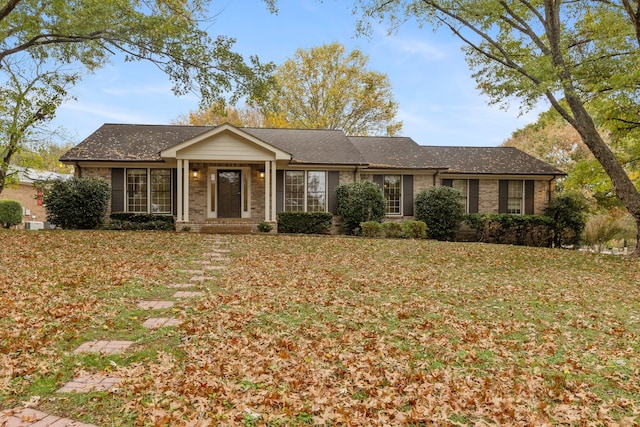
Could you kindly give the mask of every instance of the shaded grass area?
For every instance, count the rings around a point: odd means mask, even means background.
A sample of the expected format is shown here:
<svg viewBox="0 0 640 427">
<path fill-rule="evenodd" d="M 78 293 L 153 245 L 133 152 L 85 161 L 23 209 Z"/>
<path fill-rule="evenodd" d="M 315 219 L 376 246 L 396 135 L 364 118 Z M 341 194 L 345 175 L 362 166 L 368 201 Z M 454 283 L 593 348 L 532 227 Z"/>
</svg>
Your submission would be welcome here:
<svg viewBox="0 0 640 427">
<path fill-rule="evenodd" d="M 4 317 L 0 321 L 3 360 L 1 402 L 5 408 L 40 395 L 39 406 L 61 415 L 102 425 L 179 425 L 206 419 L 222 425 L 472 425 L 484 423 L 502 425 L 633 425 L 639 421 L 640 383 L 640 265 L 631 259 L 566 251 L 493 245 L 302 236 L 225 236 L 223 245 L 233 251 L 226 271 L 203 285 L 207 295 L 180 306 L 176 315 L 186 320 L 181 327 L 150 332 L 140 326 L 146 313 L 135 308 L 135 300 L 169 296 L 165 284 L 186 281 L 178 269 L 199 268 L 196 261 L 211 248 L 211 240 L 198 235 L 165 233 L 8 233 L 0 235 L 25 246 L 24 251 L 0 255 L 0 278 L 11 282 L 2 288 Z M 127 379 L 116 392 L 83 395 L 54 393 L 64 381 L 81 371 L 112 371 Z M 54 245 L 57 259 L 88 272 L 80 277 L 70 269 L 55 270 L 56 261 L 46 261 L 50 268 L 27 281 L 17 264 L 46 245 Z M 122 355 L 105 357 L 70 354 L 84 339 L 133 339 L 137 346 Z M 83 261 L 73 261 L 77 253 L 86 254 Z"/>
</svg>

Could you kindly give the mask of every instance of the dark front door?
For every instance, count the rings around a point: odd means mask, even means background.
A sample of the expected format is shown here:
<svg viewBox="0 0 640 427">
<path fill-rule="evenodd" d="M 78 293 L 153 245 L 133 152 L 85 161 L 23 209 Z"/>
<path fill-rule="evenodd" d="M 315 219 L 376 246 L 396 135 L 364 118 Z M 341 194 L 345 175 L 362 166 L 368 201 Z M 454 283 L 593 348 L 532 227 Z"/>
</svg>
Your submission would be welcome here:
<svg viewBox="0 0 640 427">
<path fill-rule="evenodd" d="M 241 172 L 238 170 L 218 170 L 218 218 L 241 218 Z"/>
</svg>

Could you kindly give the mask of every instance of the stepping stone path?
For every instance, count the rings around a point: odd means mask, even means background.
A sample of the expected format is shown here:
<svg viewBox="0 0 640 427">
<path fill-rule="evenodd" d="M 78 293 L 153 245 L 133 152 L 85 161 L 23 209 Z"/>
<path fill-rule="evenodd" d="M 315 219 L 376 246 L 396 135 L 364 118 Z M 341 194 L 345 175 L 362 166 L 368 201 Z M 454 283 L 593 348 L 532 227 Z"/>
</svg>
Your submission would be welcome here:
<svg viewBox="0 0 640 427">
<path fill-rule="evenodd" d="M 93 391 L 105 391 L 112 388 L 122 381 L 122 378 L 118 377 L 108 377 L 98 374 L 88 375 L 76 378 L 66 384 L 57 391 L 60 393 L 68 393 L 72 392 L 85 393 Z"/>
<path fill-rule="evenodd" d="M 96 353 L 111 354 L 119 352 L 125 350 L 133 344 L 135 344 L 131 341 L 89 341 L 79 346 L 74 352 L 75 354 L 82 353 Z"/>
<path fill-rule="evenodd" d="M 0 427 L 97 427 L 97 426 L 54 416 L 28 408 L 23 409 L 0 411 Z M 59 394 L 72 392 L 83 393 L 94 391 L 105 391 L 111 389 L 121 382 L 123 378 L 101 374 L 92 374 L 76 378 L 66 384 L 58 390 Z M 184 289 L 196 287 L 203 281 L 212 279 L 216 276 L 208 276 L 204 275 L 206 271 L 216 271 L 225 269 L 225 265 L 209 265 L 213 262 L 227 262 L 229 258 L 221 255 L 228 253 L 228 250 L 217 249 L 202 255 L 210 258 L 193 262 L 203 265 L 203 269 L 190 269 L 180 270 L 180 272 L 194 275 L 189 281 L 198 283 L 191 283 L 169 284 L 168 288 Z M 90 341 L 79 346 L 73 353 L 90 353 L 111 354 L 123 351 L 135 343 L 131 341 L 105 341 Z M 177 326 L 182 322 L 178 319 L 161 317 L 163 318 L 149 318 L 143 324 L 144 328 L 154 329 L 162 327 Z M 170 308 L 174 305 L 174 301 L 139 301 L 136 307 L 147 310 L 154 310 Z M 194 291 L 178 291 L 173 294 L 173 298 L 190 298 L 204 295 L 204 292 Z M 221 244 L 223 240 L 216 240 L 211 244 Z"/>
<path fill-rule="evenodd" d="M 28 408 L 17 411 L 10 410 L 0 411 L 0 426 L 7 427 L 92 427 L 96 427 L 95 425 L 83 423 L 64 418 L 57 417 L 43 412 Z"/>
<path fill-rule="evenodd" d="M 162 327 L 177 326 L 182 322 L 178 319 L 170 318 L 148 318 L 143 324 L 143 326 L 150 329 L 154 329 Z"/>
<path fill-rule="evenodd" d="M 173 296 L 173 297 L 178 298 L 188 298 L 200 296 L 204 295 L 204 292 L 192 291 L 177 291 Z"/>
<path fill-rule="evenodd" d="M 139 308 L 144 309 L 158 309 L 169 308 L 173 306 L 175 302 L 171 301 L 140 301 L 137 305 Z"/>
</svg>

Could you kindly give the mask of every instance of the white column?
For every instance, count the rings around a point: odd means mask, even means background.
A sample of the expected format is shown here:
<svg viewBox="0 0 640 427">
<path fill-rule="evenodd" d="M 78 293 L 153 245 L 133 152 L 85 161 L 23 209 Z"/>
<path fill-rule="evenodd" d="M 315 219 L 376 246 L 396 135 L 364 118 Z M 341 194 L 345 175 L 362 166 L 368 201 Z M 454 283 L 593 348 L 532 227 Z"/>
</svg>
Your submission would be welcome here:
<svg viewBox="0 0 640 427">
<path fill-rule="evenodd" d="M 184 160 L 183 177 L 184 175 L 184 211 L 183 213 L 185 222 L 189 222 L 189 164 L 189 160 Z"/>
<path fill-rule="evenodd" d="M 265 161 L 264 185 L 265 195 L 264 207 L 265 221 L 268 222 L 270 221 L 270 211 L 271 213 L 270 205 L 271 201 L 270 188 L 270 181 L 271 177 L 270 172 L 270 161 Z"/>
<path fill-rule="evenodd" d="M 271 165 L 271 193 L 273 197 L 271 198 L 272 202 L 271 207 L 271 217 L 273 221 L 276 221 L 277 216 L 276 215 L 276 206 L 277 204 L 276 199 L 277 195 L 276 180 L 276 162 L 272 160 Z"/>
<path fill-rule="evenodd" d="M 177 210 L 177 217 L 176 222 L 182 222 L 183 220 L 182 197 L 183 199 L 183 161 L 179 159 L 177 161 Z"/>
</svg>

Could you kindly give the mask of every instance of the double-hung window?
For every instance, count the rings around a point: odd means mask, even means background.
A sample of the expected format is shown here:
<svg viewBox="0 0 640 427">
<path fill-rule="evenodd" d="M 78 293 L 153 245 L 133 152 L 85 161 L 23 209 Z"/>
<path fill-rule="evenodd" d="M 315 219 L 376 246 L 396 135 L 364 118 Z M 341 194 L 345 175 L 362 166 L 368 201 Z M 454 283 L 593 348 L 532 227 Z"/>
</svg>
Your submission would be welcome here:
<svg viewBox="0 0 640 427">
<path fill-rule="evenodd" d="M 401 210 L 402 204 L 401 196 L 402 182 L 402 175 L 384 175 L 383 180 L 383 191 L 385 202 L 385 213 L 391 215 L 399 215 L 403 212 Z"/>
<path fill-rule="evenodd" d="M 460 191 L 461 197 L 460 201 L 464 208 L 465 213 L 469 213 L 468 200 L 468 179 L 452 179 L 451 184 L 452 188 L 454 188 Z"/>
<path fill-rule="evenodd" d="M 524 190 L 523 181 L 519 180 L 508 180 L 508 185 L 507 213 L 514 214 L 523 214 L 523 204 L 524 196 L 523 198 Z"/>
<path fill-rule="evenodd" d="M 152 169 L 136 168 L 136 169 L 126 169 L 126 208 L 128 212 L 163 214 L 170 214 L 172 205 L 171 188 L 171 169 Z"/>
<path fill-rule="evenodd" d="M 147 169 L 127 169 L 127 212 L 148 212 L 148 188 Z"/>
<path fill-rule="evenodd" d="M 326 171 L 285 171 L 284 187 L 284 211 L 298 211 L 307 212 L 326 211 L 327 208 L 326 203 L 327 199 L 326 188 Z"/>
</svg>

